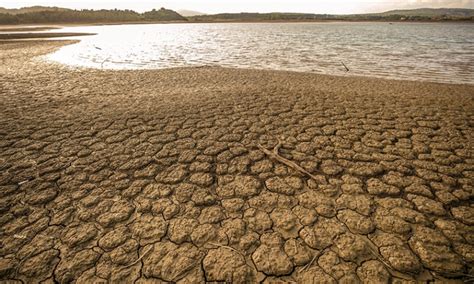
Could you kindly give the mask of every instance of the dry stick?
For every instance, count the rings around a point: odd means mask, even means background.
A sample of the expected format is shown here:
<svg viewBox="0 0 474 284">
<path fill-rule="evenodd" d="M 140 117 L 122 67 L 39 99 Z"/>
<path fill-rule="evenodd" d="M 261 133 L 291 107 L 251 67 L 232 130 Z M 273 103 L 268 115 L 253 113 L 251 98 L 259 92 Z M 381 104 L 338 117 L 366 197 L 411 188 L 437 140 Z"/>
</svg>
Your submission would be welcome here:
<svg viewBox="0 0 474 284">
<path fill-rule="evenodd" d="M 281 142 L 282 141 L 278 140 L 278 144 L 274 147 L 273 151 L 271 151 L 263 147 L 262 145 L 258 144 L 258 148 L 268 156 L 273 158 L 278 161 L 293 169 L 301 172 L 307 175 L 315 180 L 317 180 L 317 178 L 313 175 L 297 164 L 279 155 L 279 149 L 281 146 Z"/>
<path fill-rule="evenodd" d="M 344 64 L 345 63 L 341 61 L 342 64 L 345 68 L 347 73 L 348 71 L 349 73 L 349 68 Z"/>
<path fill-rule="evenodd" d="M 101 69 L 103 69 L 103 67 L 104 63 L 108 61 L 109 57 L 105 59 L 101 64 Z"/>
<path fill-rule="evenodd" d="M 326 250 L 326 249 L 319 251 L 312 259 L 311 261 L 300 270 L 300 272 L 304 272 L 306 270 L 310 268 L 316 259 L 317 258 L 323 254 Z"/>
<path fill-rule="evenodd" d="M 390 274 L 399 278 L 407 280 L 413 280 L 415 279 L 411 276 L 407 274 L 400 272 L 395 269 L 383 259 L 383 257 L 379 254 L 378 249 L 374 243 L 368 238 L 365 236 L 360 236 L 365 242 L 368 246 L 370 252 L 384 265 L 388 268 Z"/>
<path fill-rule="evenodd" d="M 103 66 L 105 62 L 107 62 L 110 57 L 110 56 L 106 58 L 101 64 L 101 69 L 103 69 Z M 103 49 L 96 46 L 94 46 L 95 49 L 103 51 L 101 50 Z"/>
<path fill-rule="evenodd" d="M 459 273 L 453 273 L 445 272 L 443 273 L 453 277 L 461 277 L 463 276 L 467 278 L 466 280 L 462 280 L 466 283 L 474 282 L 474 276 L 473 274 Z M 434 276 L 437 276 L 437 274 L 433 272 Z"/>
<path fill-rule="evenodd" d="M 224 245 L 217 244 L 215 243 L 210 243 L 210 242 L 207 244 L 213 245 L 219 247 L 226 248 L 234 251 L 238 253 L 245 258 L 245 255 L 243 253 L 236 249 L 232 247 Z"/>
<path fill-rule="evenodd" d="M 15 274 L 14 278 L 16 278 L 23 263 L 25 261 L 31 256 L 33 255 L 34 251 L 35 250 L 31 251 L 30 251 L 28 255 L 19 261 L 18 265 L 15 270 Z"/>
<path fill-rule="evenodd" d="M 154 246 L 155 245 L 151 245 L 149 249 L 142 254 L 137 260 L 130 264 L 124 267 L 124 268 L 128 268 L 134 265 L 143 259 L 143 257 L 151 251 Z"/>
</svg>

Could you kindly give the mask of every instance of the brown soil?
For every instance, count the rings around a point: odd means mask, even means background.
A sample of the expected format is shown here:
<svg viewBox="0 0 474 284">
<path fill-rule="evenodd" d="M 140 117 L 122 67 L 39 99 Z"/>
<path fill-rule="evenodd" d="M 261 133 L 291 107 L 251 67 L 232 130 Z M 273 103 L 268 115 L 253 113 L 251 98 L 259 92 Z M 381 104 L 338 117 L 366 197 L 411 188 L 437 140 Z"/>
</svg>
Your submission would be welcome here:
<svg viewBox="0 0 474 284">
<path fill-rule="evenodd" d="M 110 71 L 78 69 L 43 62 L 36 57 L 51 52 L 66 43 L 57 41 L 4 42 L 0 47 L 0 279 L 29 282 L 48 281 L 90 283 L 102 281 L 136 283 L 168 281 L 191 283 L 208 281 L 257 282 L 294 281 L 303 283 L 320 282 L 384 282 L 406 280 L 472 280 L 474 257 L 474 165 L 473 150 L 474 86 L 440 84 L 282 72 L 216 68 L 211 67 L 139 71 Z"/>
</svg>

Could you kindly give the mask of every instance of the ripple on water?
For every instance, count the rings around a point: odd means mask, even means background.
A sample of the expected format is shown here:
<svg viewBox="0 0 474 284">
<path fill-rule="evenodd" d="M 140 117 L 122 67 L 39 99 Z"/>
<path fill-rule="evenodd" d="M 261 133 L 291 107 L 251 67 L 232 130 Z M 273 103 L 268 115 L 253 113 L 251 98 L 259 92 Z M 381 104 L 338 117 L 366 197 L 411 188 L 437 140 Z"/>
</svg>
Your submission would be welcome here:
<svg viewBox="0 0 474 284">
<path fill-rule="evenodd" d="M 67 46 L 48 56 L 52 60 L 75 66 L 116 69 L 151 69 L 212 64 L 230 67 L 259 68 L 310 72 L 339 75 L 346 74 L 342 61 L 350 68 L 350 74 L 386 78 L 474 84 L 474 30 L 472 24 L 458 23 L 454 24 L 432 23 L 401 23 L 390 25 L 382 23 L 216 23 L 214 24 L 170 24 L 75 27 L 65 28 L 64 32 L 85 32 L 98 33 L 94 36 L 83 37 L 78 44 Z"/>
</svg>

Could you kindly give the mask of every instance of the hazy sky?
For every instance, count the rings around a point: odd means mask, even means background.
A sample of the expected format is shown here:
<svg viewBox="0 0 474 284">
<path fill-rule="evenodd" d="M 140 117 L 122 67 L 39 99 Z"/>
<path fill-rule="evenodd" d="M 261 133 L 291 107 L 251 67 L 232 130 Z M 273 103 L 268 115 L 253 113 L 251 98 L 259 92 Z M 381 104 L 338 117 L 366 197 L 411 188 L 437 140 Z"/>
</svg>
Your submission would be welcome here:
<svg viewBox="0 0 474 284">
<path fill-rule="evenodd" d="M 105 8 L 132 9 L 140 12 L 154 8 L 164 7 L 177 10 L 182 9 L 194 10 L 208 13 L 231 12 L 297 12 L 341 14 L 348 13 L 379 12 L 392 9 L 429 7 L 436 8 L 444 7 L 453 8 L 474 8 L 474 0 L 240 0 L 236 1 L 216 0 L 71 0 L 0 0 L 0 7 L 15 8 L 37 5 L 48 6 L 56 6 L 81 9 L 81 8 L 98 9 Z"/>
</svg>

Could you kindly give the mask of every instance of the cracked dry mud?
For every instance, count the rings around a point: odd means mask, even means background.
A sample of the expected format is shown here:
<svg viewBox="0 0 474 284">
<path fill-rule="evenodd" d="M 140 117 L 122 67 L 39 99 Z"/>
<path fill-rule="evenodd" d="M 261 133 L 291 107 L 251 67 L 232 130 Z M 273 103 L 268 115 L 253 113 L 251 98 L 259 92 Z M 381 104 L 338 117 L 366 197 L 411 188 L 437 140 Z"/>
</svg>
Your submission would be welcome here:
<svg viewBox="0 0 474 284">
<path fill-rule="evenodd" d="M 211 67 L 146 71 L 75 70 L 41 61 L 35 57 L 52 51 L 66 43 L 57 41 L 43 42 L 0 43 L 0 279 L 15 282 L 106 282 L 151 283 L 168 281 L 190 283 L 209 281 L 256 282 L 400 282 L 414 280 L 472 280 L 474 259 L 473 152 L 474 87 L 360 78 L 347 78 L 285 72 L 227 69 Z M 270 150 L 278 143 L 282 138 L 281 156 L 296 163 L 312 174 L 311 178 L 267 156 L 258 148 L 259 144 Z"/>
</svg>

